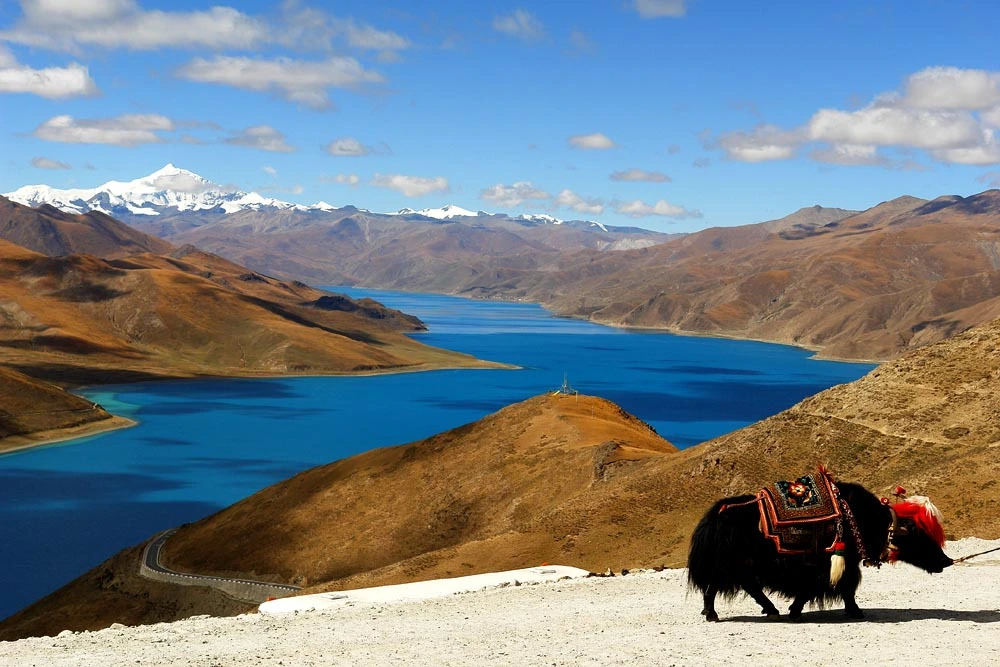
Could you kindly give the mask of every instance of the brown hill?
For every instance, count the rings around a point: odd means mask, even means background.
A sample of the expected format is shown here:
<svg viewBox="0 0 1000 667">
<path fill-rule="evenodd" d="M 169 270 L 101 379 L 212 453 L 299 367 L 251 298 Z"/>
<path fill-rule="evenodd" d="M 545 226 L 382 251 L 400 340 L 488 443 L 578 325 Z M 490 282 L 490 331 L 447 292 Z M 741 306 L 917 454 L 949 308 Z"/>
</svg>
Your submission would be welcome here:
<svg viewBox="0 0 1000 667">
<path fill-rule="evenodd" d="M 102 213 L 92 212 L 80 215 L 69 214 L 48 205 L 32 208 L 10 201 L 0 195 L 0 238 L 29 249 L 50 256 L 61 256 L 73 254 L 89 254 L 107 258 L 118 257 L 141 252 L 166 253 L 173 250 L 173 246 L 164 240 L 141 232 Z"/>
<path fill-rule="evenodd" d="M 457 293 L 465 293 L 505 276 L 548 267 L 560 255 L 586 249 L 602 250 L 649 245 L 663 241 L 671 236 L 637 228 L 599 228 L 588 223 L 540 224 L 498 216 L 437 220 L 417 215 L 405 216 L 379 215 L 350 207 L 329 212 L 277 211 L 242 211 L 195 226 L 180 225 L 177 221 L 137 220 L 133 224 L 177 243 L 192 244 L 269 274 L 303 280 L 316 284 L 357 284 L 373 287 Z"/>
<path fill-rule="evenodd" d="M 37 380 L 7 368 L 0 366 L 0 446 L 0 454 L 44 441 L 74 437 L 129 424 L 128 420 L 112 416 L 101 407 L 51 384 Z"/>
<path fill-rule="evenodd" d="M 1000 316 L 1000 191 L 991 190 L 969 198 L 945 198 L 931 202 L 904 197 L 853 216 L 813 226 L 796 225 L 769 232 L 766 224 L 743 227 L 710 229 L 649 248 L 628 252 L 581 255 L 564 260 L 560 271 L 520 275 L 518 281 L 484 287 L 483 294 L 541 302 L 557 312 L 616 325 L 665 328 L 678 331 L 760 339 L 796 344 L 819 350 L 822 356 L 857 359 L 886 359 Z"/>
<path fill-rule="evenodd" d="M 4 364 L 34 377 L 69 383 L 135 376 L 174 376 L 336 373 L 397 370 L 476 364 L 471 358 L 427 347 L 401 334 L 422 328 L 419 321 L 369 302 L 355 302 L 300 284 L 277 281 L 203 253 L 187 251 L 176 256 L 138 255 L 107 261 L 83 254 L 52 258 L 0 241 L 0 313 L 6 325 L 0 328 L 0 348 Z"/>
<path fill-rule="evenodd" d="M 842 479 L 860 482 L 884 496 L 899 483 L 912 492 L 929 494 L 944 512 L 948 537 L 1000 538 L 1000 456 L 1000 319 L 888 362 L 858 381 L 826 390 L 771 418 L 700 445 L 676 453 L 638 421 L 601 399 L 543 396 L 507 408 L 479 422 L 410 445 L 375 451 L 302 473 L 180 531 L 166 546 L 170 566 L 202 572 L 266 577 L 310 586 L 310 592 L 431 578 L 557 562 L 595 569 L 684 564 L 690 531 L 702 513 L 716 498 L 744 492 L 827 465 Z M 134 559 L 106 565 L 0 626 L 1 638 L 54 630 L 45 623 L 67 604 L 108 624 L 112 618 L 101 613 L 147 592 L 133 584 L 127 597 L 99 581 L 118 580 L 136 567 Z M 149 615 L 117 617 L 124 623 L 163 619 Z"/>
</svg>

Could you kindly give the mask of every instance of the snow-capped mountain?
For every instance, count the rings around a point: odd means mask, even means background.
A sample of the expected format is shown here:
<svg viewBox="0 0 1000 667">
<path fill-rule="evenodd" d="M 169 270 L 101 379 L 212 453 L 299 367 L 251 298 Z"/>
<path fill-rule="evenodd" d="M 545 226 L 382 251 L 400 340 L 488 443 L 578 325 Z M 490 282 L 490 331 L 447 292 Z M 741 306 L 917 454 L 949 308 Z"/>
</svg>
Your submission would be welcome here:
<svg viewBox="0 0 1000 667">
<path fill-rule="evenodd" d="M 553 224 L 563 224 L 563 220 L 547 214 L 522 214 L 517 217 L 518 220 L 522 220 L 530 222 Z"/>
<path fill-rule="evenodd" d="M 13 201 L 33 207 L 48 204 L 69 213 L 84 213 L 90 211 L 99 211 L 110 215 L 157 216 L 164 212 L 205 211 L 217 209 L 226 214 L 244 210 L 284 209 L 329 211 L 336 208 L 324 201 L 311 206 L 303 206 L 264 196 L 258 193 L 241 191 L 212 182 L 190 171 L 168 164 L 149 175 L 129 182 L 111 181 L 92 189 L 59 189 L 44 185 L 31 185 L 22 187 L 4 196 Z"/>
<path fill-rule="evenodd" d="M 493 214 L 482 211 L 474 212 L 452 204 L 448 204 L 440 208 L 427 208 L 419 210 L 415 210 L 410 208 L 405 208 L 387 215 L 419 215 L 435 219 L 442 220 L 450 219 L 460 217 L 469 217 L 488 216 Z"/>
</svg>

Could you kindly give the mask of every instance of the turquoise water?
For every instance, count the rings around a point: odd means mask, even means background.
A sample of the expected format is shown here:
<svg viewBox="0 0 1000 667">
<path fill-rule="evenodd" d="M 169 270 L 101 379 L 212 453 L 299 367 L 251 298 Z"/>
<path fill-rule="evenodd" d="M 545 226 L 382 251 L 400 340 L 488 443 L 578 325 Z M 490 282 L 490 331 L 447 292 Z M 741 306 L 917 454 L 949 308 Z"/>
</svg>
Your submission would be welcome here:
<svg viewBox="0 0 1000 667">
<path fill-rule="evenodd" d="M 687 447 L 771 415 L 824 388 L 860 377 L 873 366 L 811 360 L 806 350 L 771 344 L 620 330 L 551 316 L 539 306 L 466 300 L 444 296 L 346 289 L 352 296 L 368 295 L 422 318 L 432 330 L 419 338 L 426 343 L 521 366 L 521 370 L 458 370 L 368 377 L 176 381 L 100 387 L 81 392 L 115 412 L 139 420 L 140 426 L 100 436 L 0 457 L 0 619 L 74 578 L 125 547 L 142 542 L 161 529 L 196 520 L 304 469 L 377 447 L 413 441 L 474 420 L 509 404 L 560 386 L 565 372 L 576 389 L 610 399 L 654 426 L 658 432 L 679 447 Z"/>
</svg>

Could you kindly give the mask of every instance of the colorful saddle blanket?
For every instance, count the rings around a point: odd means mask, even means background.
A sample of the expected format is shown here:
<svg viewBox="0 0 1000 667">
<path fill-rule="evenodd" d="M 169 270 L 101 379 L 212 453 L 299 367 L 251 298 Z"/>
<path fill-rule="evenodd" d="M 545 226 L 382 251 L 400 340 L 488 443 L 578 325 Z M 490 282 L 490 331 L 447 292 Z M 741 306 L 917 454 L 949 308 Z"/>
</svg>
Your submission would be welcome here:
<svg viewBox="0 0 1000 667">
<path fill-rule="evenodd" d="M 828 475 L 821 472 L 800 477 L 792 481 L 780 481 L 761 489 L 757 496 L 761 517 L 761 529 L 764 535 L 774 542 L 779 553 L 788 554 L 818 553 L 831 550 L 836 534 L 836 522 L 842 517 L 837 489 Z"/>
</svg>

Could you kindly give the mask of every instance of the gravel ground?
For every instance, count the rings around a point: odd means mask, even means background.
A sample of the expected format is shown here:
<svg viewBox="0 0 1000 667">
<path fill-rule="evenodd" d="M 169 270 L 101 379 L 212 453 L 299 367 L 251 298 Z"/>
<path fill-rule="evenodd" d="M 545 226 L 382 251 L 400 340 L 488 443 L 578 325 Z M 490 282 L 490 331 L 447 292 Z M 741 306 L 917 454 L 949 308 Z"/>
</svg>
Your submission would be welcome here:
<svg viewBox="0 0 1000 667">
<path fill-rule="evenodd" d="M 21 667 L 190 665 L 195 667 L 349 665 L 783 665 L 975 665 L 1000 665 L 1000 551 L 932 576 L 905 565 L 868 570 L 857 597 L 868 618 L 850 622 L 840 609 L 807 611 L 801 622 L 765 620 L 751 600 L 717 604 L 723 623 L 707 623 L 700 617 L 700 596 L 687 593 L 684 570 L 671 570 L 492 589 L 428 601 L 349 606 L 341 609 L 274 616 L 251 614 L 230 618 L 196 618 L 169 624 L 103 630 L 0 643 L 0 665 Z M 999 546 L 1000 542 L 969 538 L 948 544 L 945 549 L 953 558 Z"/>
</svg>

